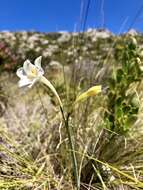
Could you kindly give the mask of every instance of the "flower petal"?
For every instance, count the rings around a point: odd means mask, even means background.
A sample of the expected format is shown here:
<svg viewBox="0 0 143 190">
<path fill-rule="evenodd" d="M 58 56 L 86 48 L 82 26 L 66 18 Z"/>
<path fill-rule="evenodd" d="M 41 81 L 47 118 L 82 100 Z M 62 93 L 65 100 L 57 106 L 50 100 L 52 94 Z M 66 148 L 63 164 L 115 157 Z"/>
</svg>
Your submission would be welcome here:
<svg viewBox="0 0 143 190">
<path fill-rule="evenodd" d="M 26 73 L 24 71 L 23 67 L 22 67 L 18 69 L 16 73 L 17 76 L 22 79 L 22 78 L 26 77 Z"/>
<path fill-rule="evenodd" d="M 44 70 L 41 68 L 39 68 L 38 71 L 38 76 L 43 76 L 44 74 Z"/>
<path fill-rule="evenodd" d="M 26 77 L 22 79 L 18 82 L 18 86 L 21 87 L 23 87 L 29 85 L 33 83 L 33 80 L 30 80 Z"/>
<path fill-rule="evenodd" d="M 25 72 L 27 75 L 31 74 L 31 70 L 34 69 L 35 69 L 35 65 L 34 65 L 28 60 L 26 60 L 23 65 L 23 68 Z"/>
<path fill-rule="evenodd" d="M 39 68 L 41 68 L 41 64 L 42 56 L 38 56 L 40 57 L 36 58 L 34 63 L 36 67 L 37 66 Z"/>
<path fill-rule="evenodd" d="M 36 78 L 33 80 L 32 81 L 30 85 L 27 86 L 30 88 L 39 80 Z"/>
</svg>

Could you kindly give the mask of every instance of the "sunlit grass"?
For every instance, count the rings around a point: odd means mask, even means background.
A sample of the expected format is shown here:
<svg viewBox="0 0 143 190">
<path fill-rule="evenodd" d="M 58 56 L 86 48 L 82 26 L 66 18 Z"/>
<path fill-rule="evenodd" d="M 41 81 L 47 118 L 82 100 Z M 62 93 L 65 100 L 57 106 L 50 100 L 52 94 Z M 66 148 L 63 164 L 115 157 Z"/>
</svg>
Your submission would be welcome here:
<svg viewBox="0 0 143 190">
<path fill-rule="evenodd" d="M 67 132 L 64 127 L 64 123 L 61 116 L 57 100 L 49 90 L 48 92 L 39 85 L 30 91 L 24 91 L 17 94 L 13 98 L 8 96 L 13 89 L 17 91 L 16 84 L 12 85 L 11 80 L 7 85 L 11 86 L 7 94 L 5 90 L 1 91 L 1 97 L 6 97 L 8 100 L 6 111 L 13 114 L 6 118 L 7 123 L 5 125 L 5 120 L 1 122 L 0 129 L 1 138 L 0 141 L 0 189 L 17 190 L 25 190 L 30 189 L 45 190 L 49 189 L 66 190 L 76 189 L 75 178 L 72 168 L 71 152 L 76 155 L 78 167 L 78 173 L 81 189 L 120 189 L 121 186 L 128 189 L 143 189 L 143 182 L 142 178 L 143 174 L 143 152 L 142 147 L 143 143 L 142 136 L 142 73 L 140 70 L 140 64 L 137 59 L 143 60 L 140 56 L 140 49 L 131 38 L 124 38 L 118 40 L 113 48 L 114 56 L 111 51 L 110 59 L 107 62 L 104 57 L 97 73 L 96 72 L 97 68 L 94 66 L 93 75 L 86 77 L 86 70 L 84 70 L 81 59 L 77 64 L 81 64 L 78 71 L 68 75 L 72 78 L 66 84 L 62 84 L 55 86 L 63 102 L 64 113 L 68 118 L 68 124 L 72 133 L 72 139 L 74 143 L 74 149 L 70 148 L 68 143 Z M 101 93 L 97 94 L 92 91 L 88 93 L 93 85 L 101 85 L 103 86 Z M 25 115 L 19 116 L 13 102 L 14 98 L 20 104 L 18 111 L 24 110 Z M 74 102 L 79 95 L 88 98 L 74 105 Z M 105 68 L 104 74 L 99 71 Z M 100 77 L 102 75 L 99 83 L 97 75 Z M 14 119 L 15 125 L 12 122 Z M 39 103 L 41 107 L 38 107 Z"/>
</svg>

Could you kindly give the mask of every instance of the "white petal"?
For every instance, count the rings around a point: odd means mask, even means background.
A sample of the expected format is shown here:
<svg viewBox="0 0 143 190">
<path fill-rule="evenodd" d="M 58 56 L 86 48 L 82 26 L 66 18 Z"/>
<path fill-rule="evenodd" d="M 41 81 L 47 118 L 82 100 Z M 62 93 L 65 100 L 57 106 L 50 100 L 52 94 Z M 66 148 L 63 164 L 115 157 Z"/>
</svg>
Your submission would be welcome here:
<svg viewBox="0 0 143 190">
<path fill-rule="evenodd" d="M 40 76 L 44 75 L 44 70 L 41 68 L 39 68 L 38 72 L 38 76 Z"/>
<path fill-rule="evenodd" d="M 22 79 L 22 78 L 26 77 L 26 73 L 24 71 L 23 67 L 22 67 L 18 69 L 16 73 L 17 76 Z"/>
<path fill-rule="evenodd" d="M 33 80 L 30 85 L 27 86 L 30 88 L 39 80 L 37 78 Z"/>
<path fill-rule="evenodd" d="M 39 68 L 41 68 L 41 64 L 42 56 L 38 56 L 40 57 L 36 58 L 34 63 L 36 67 L 37 66 Z"/>
<path fill-rule="evenodd" d="M 23 65 L 23 68 L 25 72 L 27 75 L 30 74 L 32 69 L 35 68 L 35 64 L 34 66 L 29 60 L 26 60 Z"/>
<path fill-rule="evenodd" d="M 32 84 L 33 80 L 29 80 L 28 78 L 24 78 L 22 79 L 18 82 L 18 86 L 21 87 L 22 87 Z"/>
</svg>

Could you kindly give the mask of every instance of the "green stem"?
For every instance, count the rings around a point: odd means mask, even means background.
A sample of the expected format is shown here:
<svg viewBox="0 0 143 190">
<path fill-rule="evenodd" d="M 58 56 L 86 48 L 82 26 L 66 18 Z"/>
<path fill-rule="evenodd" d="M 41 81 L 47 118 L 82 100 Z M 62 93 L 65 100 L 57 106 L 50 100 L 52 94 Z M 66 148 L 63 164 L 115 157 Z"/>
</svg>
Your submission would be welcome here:
<svg viewBox="0 0 143 190">
<path fill-rule="evenodd" d="M 64 113 L 63 109 L 63 105 L 61 100 L 56 90 L 52 84 L 51 84 L 49 80 L 48 80 L 43 76 L 41 76 L 40 79 L 40 81 L 50 88 L 51 90 L 57 98 L 58 101 L 60 106 L 61 113 L 63 118 L 67 133 L 69 142 L 69 147 L 71 150 L 71 154 L 73 169 L 74 174 L 77 187 L 77 190 L 80 190 L 80 181 L 78 173 L 77 161 L 75 153 L 74 144 L 73 145 L 72 137 L 68 121 L 69 120 L 70 112 L 67 116 L 67 117 L 66 119 Z"/>
<path fill-rule="evenodd" d="M 78 173 L 77 161 L 75 152 L 74 145 L 72 138 L 71 132 L 68 121 L 69 121 L 70 112 L 67 116 L 67 117 L 66 119 L 62 108 L 61 106 L 60 108 L 62 115 L 65 125 L 68 136 L 69 144 L 69 146 L 71 150 L 71 155 L 73 167 L 74 174 L 77 187 L 77 190 L 80 190 L 80 181 Z"/>
</svg>

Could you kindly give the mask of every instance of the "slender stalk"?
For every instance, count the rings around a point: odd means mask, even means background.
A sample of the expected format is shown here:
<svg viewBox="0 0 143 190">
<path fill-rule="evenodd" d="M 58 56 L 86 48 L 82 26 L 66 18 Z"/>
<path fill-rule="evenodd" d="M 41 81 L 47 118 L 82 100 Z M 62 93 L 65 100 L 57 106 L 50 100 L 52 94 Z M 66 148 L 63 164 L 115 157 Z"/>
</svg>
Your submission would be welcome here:
<svg viewBox="0 0 143 190">
<path fill-rule="evenodd" d="M 71 150 L 71 156 L 73 168 L 74 175 L 76 183 L 77 189 L 78 190 L 80 190 L 80 181 L 78 173 L 77 161 L 75 153 L 74 144 L 72 138 L 71 131 L 69 125 L 69 121 L 68 123 L 69 119 L 70 113 L 66 116 L 68 117 L 66 119 L 64 113 L 63 109 L 63 105 L 61 100 L 56 90 L 52 84 L 43 76 L 40 79 L 40 81 L 50 88 L 51 90 L 57 98 L 60 106 L 60 109 L 62 116 L 65 126 L 68 137 L 69 143 L 69 147 Z"/>
<path fill-rule="evenodd" d="M 61 108 L 63 109 L 63 105 L 59 96 L 56 90 L 49 80 L 48 80 L 43 76 L 40 77 L 40 82 L 41 82 L 50 88 L 51 90 L 57 98 Z"/>
<path fill-rule="evenodd" d="M 78 173 L 78 169 L 76 156 L 75 151 L 74 144 L 72 138 L 71 131 L 69 125 L 69 121 L 68 123 L 69 119 L 70 113 L 66 116 L 68 117 L 66 119 L 62 108 L 60 107 L 62 115 L 65 125 L 68 136 L 69 144 L 70 150 L 71 148 L 71 154 L 73 169 L 76 183 L 77 187 L 77 190 L 80 190 L 80 181 Z"/>
</svg>

